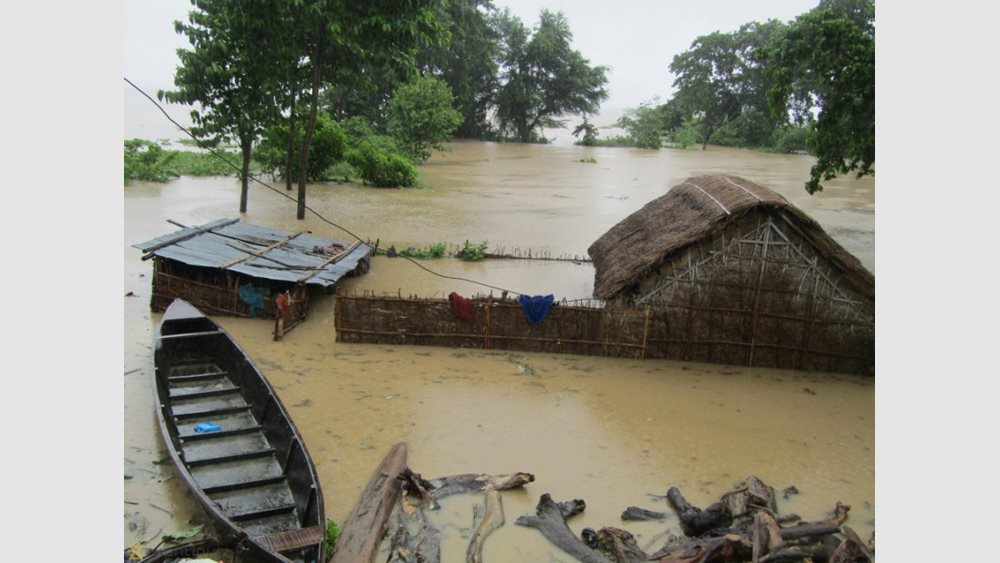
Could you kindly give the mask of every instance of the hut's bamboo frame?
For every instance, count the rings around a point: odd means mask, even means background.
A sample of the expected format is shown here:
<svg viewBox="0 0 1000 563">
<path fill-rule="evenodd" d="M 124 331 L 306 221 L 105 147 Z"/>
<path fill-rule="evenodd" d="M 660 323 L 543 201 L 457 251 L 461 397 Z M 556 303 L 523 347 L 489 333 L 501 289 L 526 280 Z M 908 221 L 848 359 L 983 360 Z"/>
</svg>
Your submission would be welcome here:
<svg viewBox="0 0 1000 563">
<path fill-rule="evenodd" d="M 276 319 L 277 309 L 273 296 L 287 290 L 291 292 L 292 302 L 284 320 L 283 332 L 287 332 L 305 320 L 309 305 L 309 292 L 307 286 L 253 278 L 231 271 L 191 266 L 176 261 L 153 256 L 153 269 L 152 292 L 150 303 L 151 310 L 162 313 L 176 297 L 183 299 L 207 313 L 246 318 L 251 317 L 250 307 L 239 299 L 239 287 L 248 283 L 265 290 L 264 306 L 256 311 L 256 318 Z"/>
</svg>

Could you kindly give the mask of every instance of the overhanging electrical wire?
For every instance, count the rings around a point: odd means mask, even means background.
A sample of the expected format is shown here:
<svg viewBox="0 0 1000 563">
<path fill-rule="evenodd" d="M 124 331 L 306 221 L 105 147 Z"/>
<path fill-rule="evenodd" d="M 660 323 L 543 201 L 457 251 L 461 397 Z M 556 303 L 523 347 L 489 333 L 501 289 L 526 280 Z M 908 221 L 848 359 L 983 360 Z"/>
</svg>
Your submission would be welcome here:
<svg viewBox="0 0 1000 563">
<path fill-rule="evenodd" d="M 147 99 L 173 124 L 194 140 L 198 147 L 206 150 L 242 174 L 242 169 L 213 148 L 205 145 L 192 133 L 186 128 L 178 123 L 164 110 L 160 104 L 126 77 L 123 77 L 126 82 Z M 428 273 L 441 278 L 458 281 L 462 281 L 476 285 L 517 295 L 528 295 L 523 293 L 462 277 L 445 275 L 431 270 L 410 257 L 397 256 L 404 259 Z M 322 215 L 307 205 L 303 207 L 322 221 L 348 234 L 359 242 L 365 240 L 344 227 L 327 219 Z M 269 185 L 252 174 L 248 174 L 249 179 L 292 201 L 298 203 L 297 199 Z"/>
</svg>

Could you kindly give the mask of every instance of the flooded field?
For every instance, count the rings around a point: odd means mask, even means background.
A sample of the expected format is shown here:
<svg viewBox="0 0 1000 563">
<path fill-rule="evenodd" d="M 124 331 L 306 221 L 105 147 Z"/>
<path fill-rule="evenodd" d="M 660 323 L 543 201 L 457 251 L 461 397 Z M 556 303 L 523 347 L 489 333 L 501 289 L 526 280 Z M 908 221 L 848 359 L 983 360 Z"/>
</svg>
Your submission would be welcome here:
<svg viewBox="0 0 1000 563">
<path fill-rule="evenodd" d="M 623 524 L 618 515 L 629 505 L 669 512 L 661 495 L 675 485 L 696 505 L 708 505 L 737 481 L 754 474 L 779 490 L 794 484 L 801 493 L 779 501 L 779 509 L 810 520 L 823 519 L 839 500 L 852 506 L 848 523 L 865 540 L 875 528 L 875 392 L 874 379 L 691 363 L 436 348 L 338 344 L 334 342 L 333 297 L 317 297 L 306 323 L 274 343 L 268 321 L 215 317 L 248 352 L 276 388 L 304 437 L 319 472 L 329 520 L 343 521 L 375 466 L 394 443 L 408 442 L 411 468 L 428 478 L 461 473 L 531 472 L 537 479 L 523 490 L 502 495 L 508 523 L 486 541 L 485 558 L 494 561 L 565 561 L 569 558 L 532 530 L 513 525 L 518 516 L 532 512 L 540 494 L 549 493 L 557 500 L 585 499 L 587 511 L 569 522 L 572 531 L 614 525 L 631 531 L 648 552 L 660 548 L 665 530 L 679 531 L 675 516 L 662 523 Z M 385 247 L 488 241 L 491 249 L 519 249 L 556 256 L 585 256 L 587 247 L 614 224 L 691 175 L 733 173 L 777 191 L 818 220 L 826 230 L 874 272 L 874 179 L 829 181 L 824 192 L 810 197 L 802 187 L 814 159 L 730 149 L 645 151 L 625 149 L 459 142 L 420 168 L 422 189 L 384 190 L 348 185 L 310 185 L 308 205 L 336 224 Z M 238 214 L 239 183 L 234 178 L 183 178 L 164 184 L 137 183 L 125 188 L 124 279 L 125 298 L 124 365 L 125 376 L 124 533 L 126 545 L 205 521 L 202 513 L 175 476 L 155 427 L 150 378 L 152 336 L 160 316 L 149 312 L 151 267 L 131 245 L 177 229 L 167 219 L 191 226 Z M 521 292 L 575 299 L 591 296 L 594 271 L 587 262 L 499 261 L 469 263 L 449 259 L 424 262 L 431 270 Z M 468 296 L 488 289 L 431 275 L 404 261 L 377 257 L 368 276 L 343 281 L 344 289 L 444 297 L 453 290 Z M 280 182 L 273 183 L 277 192 L 251 185 L 247 222 L 344 239 L 347 234 L 311 215 L 299 222 Z M 448 498 L 433 518 L 444 531 L 443 561 L 461 560 L 471 531 L 474 496 Z"/>
</svg>

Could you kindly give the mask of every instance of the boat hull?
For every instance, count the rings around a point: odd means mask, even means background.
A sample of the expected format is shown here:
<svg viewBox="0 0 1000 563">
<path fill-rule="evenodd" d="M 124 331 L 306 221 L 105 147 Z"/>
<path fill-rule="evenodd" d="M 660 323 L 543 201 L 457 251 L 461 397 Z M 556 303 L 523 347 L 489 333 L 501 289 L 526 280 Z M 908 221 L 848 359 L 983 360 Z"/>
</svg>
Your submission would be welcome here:
<svg viewBox="0 0 1000 563">
<path fill-rule="evenodd" d="M 180 474 L 211 519 L 222 541 L 235 543 L 243 561 L 323 561 L 325 527 L 323 500 L 315 468 L 299 433 L 268 381 L 245 353 L 221 327 L 190 304 L 177 299 L 166 309 L 154 343 L 154 381 L 157 416 L 166 446 Z"/>
</svg>

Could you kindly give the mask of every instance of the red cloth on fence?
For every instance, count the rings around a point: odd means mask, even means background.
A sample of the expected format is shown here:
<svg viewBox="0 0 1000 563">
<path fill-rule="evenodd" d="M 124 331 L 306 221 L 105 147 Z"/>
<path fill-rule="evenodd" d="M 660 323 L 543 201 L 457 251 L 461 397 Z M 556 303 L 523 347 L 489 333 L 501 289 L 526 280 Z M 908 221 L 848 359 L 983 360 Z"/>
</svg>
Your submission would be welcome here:
<svg viewBox="0 0 1000 563">
<path fill-rule="evenodd" d="M 449 299 L 451 303 L 452 312 L 459 318 L 465 320 L 472 320 L 472 303 L 470 299 L 463 297 L 455 292 L 449 293 Z"/>
<path fill-rule="evenodd" d="M 279 312 L 282 316 L 287 311 L 290 306 L 290 296 L 288 291 L 277 294 L 276 303 Z"/>
</svg>

